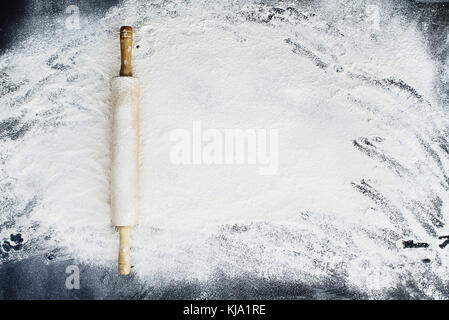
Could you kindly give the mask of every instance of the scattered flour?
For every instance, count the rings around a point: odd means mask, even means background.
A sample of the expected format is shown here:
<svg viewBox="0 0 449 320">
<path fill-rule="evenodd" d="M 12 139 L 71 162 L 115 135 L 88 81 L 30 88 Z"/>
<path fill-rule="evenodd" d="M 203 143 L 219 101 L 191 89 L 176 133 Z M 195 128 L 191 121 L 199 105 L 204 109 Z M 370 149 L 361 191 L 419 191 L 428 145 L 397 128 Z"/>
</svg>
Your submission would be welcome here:
<svg viewBox="0 0 449 320">
<path fill-rule="evenodd" d="M 448 297 L 443 285 L 449 280 L 449 252 L 438 248 L 438 236 L 448 234 L 446 223 L 448 212 L 448 114 L 434 94 L 435 64 L 414 24 L 382 5 L 382 16 L 390 19 L 375 32 L 359 21 L 339 21 L 335 14 L 343 6 L 330 0 L 310 7 L 303 5 L 269 5 L 227 1 L 217 4 L 205 1 L 159 3 L 130 0 L 76 32 L 63 30 L 47 38 L 29 39 L 24 46 L 0 56 L 0 73 L 5 86 L 0 97 L 0 124 L 9 124 L 15 135 L 3 136 L 0 130 L 0 204 L 0 236 L 6 237 L 13 231 L 21 231 L 29 244 L 29 254 L 42 253 L 56 246 L 63 248 L 63 255 L 94 264 L 109 265 L 116 263 L 118 236 L 110 223 L 109 186 L 111 115 L 110 79 L 118 74 L 120 65 L 118 31 L 122 24 L 135 27 L 134 74 L 141 82 L 141 214 L 132 236 L 134 270 L 138 276 L 156 285 L 168 280 L 209 281 L 222 272 L 232 278 L 247 274 L 258 277 L 316 284 L 331 280 L 375 298 L 387 296 L 389 291 L 413 280 L 422 294 L 437 298 Z M 170 163 L 170 131 L 180 128 L 191 129 L 193 121 L 201 121 L 204 128 L 229 129 L 273 128 L 279 130 L 279 169 L 275 176 L 260 176 L 255 165 L 178 166 Z M 402 237 L 432 243 L 428 249 L 399 251 L 394 243 Z M 364 0 L 351 9 L 364 13 Z M 431 259 L 430 265 L 420 262 L 425 258 Z"/>
</svg>

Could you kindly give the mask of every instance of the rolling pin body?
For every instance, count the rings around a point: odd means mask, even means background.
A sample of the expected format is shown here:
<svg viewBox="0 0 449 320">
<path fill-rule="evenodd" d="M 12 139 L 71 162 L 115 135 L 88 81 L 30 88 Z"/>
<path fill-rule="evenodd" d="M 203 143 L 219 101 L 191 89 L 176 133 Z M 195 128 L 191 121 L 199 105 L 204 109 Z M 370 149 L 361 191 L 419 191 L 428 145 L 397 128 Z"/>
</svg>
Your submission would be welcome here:
<svg viewBox="0 0 449 320">
<path fill-rule="evenodd" d="M 137 224 L 138 218 L 138 172 L 139 150 L 139 82 L 137 78 L 129 77 L 116 77 L 111 80 L 113 115 L 112 148 L 111 189 L 112 223 L 116 226 L 133 226 Z"/>
</svg>

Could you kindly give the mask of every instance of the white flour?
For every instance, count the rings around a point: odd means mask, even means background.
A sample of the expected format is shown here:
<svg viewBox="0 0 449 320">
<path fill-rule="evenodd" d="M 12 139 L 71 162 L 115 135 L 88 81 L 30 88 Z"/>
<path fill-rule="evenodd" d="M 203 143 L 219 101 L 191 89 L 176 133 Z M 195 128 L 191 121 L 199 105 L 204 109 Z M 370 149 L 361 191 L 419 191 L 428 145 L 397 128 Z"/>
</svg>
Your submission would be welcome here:
<svg viewBox="0 0 449 320">
<path fill-rule="evenodd" d="M 337 280 L 372 297 L 383 297 L 412 278 L 420 292 L 436 298 L 443 296 L 442 285 L 449 280 L 449 248 L 439 249 L 437 236 L 449 234 L 445 225 L 448 213 L 448 182 L 445 178 L 449 157 L 442 146 L 447 146 L 447 112 L 434 94 L 435 64 L 413 22 L 406 22 L 383 6 L 381 17 L 390 19 L 374 31 L 362 22 L 338 20 L 337 16 L 344 6 L 327 1 L 315 7 L 279 10 L 263 5 L 246 5 L 231 1 L 216 6 L 207 1 L 179 2 L 163 5 L 128 0 L 123 6 L 109 11 L 105 17 L 75 31 L 65 30 L 28 41 L 23 49 L 16 49 L 0 57 L 0 69 L 12 88 L 0 98 L 0 119 L 19 119 L 18 138 L 3 138 L 0 147 L 0 200 L 6 204 L 0 216 L 0 237 L 8 237 L 11 232 L 21 232 L 36 254 L 56 245 L 64 249 L 64 255 L 97 265 L 116 264 L 118 237 L 110 223 L 109 186 L 111 108 L 109 82 L 120 70 L 119 29 L 122 24 L 135 27 L 134 74 L 141 82 L 141 215 L 132 235 L 134 273 L 157 286 L 168 280 L 209 281 L 222 272 L 232 278 L 245 275 L 311 284 Z M 273 128 L 279 130 L 279 167 L 276 175 L 262 177 L 254 165 L 210 165 L 177 166 L 170 162 L 170 131 L 180 128 L 191 129 L 193 121 L 201 121 L 204 128 L 229 129 Z M 398 251 L 394 244 L 401 238 L 431 243 L 428 249 Z M 361 0 L 352 10 L 364 12 Z M 420 262 L 429 257 L 431 264 Z M 8 220 L 16 223 L 8 228 Z"/>
</svg>

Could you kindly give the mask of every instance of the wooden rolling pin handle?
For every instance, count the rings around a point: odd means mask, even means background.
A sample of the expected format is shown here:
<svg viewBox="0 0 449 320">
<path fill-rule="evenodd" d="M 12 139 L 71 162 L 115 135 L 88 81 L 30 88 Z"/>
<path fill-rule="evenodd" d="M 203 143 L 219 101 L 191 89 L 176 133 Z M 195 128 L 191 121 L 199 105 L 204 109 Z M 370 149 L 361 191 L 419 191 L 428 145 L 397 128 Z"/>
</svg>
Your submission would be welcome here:
<svg viewBox="0 0 449 320">
<path fill-rule="evenodd" d="M 132 27 L 128 26 L 122 26 L 120 30 L 120 35 L 121 57 L 121 65 L 120 76 L 133 76 L 131 59 L 132 55 L 133 37 L 133 31 Z"/>
<path fill-rule="evenodd" d="M 131 269 L 130 250 L 130 231 L 131 227 L 129 226 L 119 226 L 118 228 L 120 237 L 119 252 L 118 270 L 121 275 L 127 275 L 129 274 Z"/>
</svg>

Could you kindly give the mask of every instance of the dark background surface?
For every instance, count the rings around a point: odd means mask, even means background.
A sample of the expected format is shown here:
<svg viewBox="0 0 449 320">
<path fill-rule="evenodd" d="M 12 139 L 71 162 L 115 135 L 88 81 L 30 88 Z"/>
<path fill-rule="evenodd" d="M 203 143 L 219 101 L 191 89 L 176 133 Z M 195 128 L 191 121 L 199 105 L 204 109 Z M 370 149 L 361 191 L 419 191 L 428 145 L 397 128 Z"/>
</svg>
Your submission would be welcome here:
<svg viewBox="0 0 449 320">
<path fill-rule="evenodd" d="M 81 13 L 87 13 L 94 14 L 98 16 L 103 16 L 108 9 L 118 4 L 123 0 L 15 0 L 11 1 L 6 1 L 2 2 L 0 13 L 0 52 L 12 47 L 29 33 L 27 29 L 27 20 L 36 18 L 40 20 L 43 25 L 52 25 L 52 16 L 64 14 L 66 9 L 70 5 L 75 5 L 79 7 Z"/>
<path fill-rule="evenodd" d="M 355 298 L 363 298 L 363 294 L 349 291 L 343 288 L 327 283 L 321 288 L 307 288 L 303 284 L 270 282 L 264 280 L 247 278 L 231 280 L 218 275 L 214 281 L 206 286 L 186 283 L 169 283 L 162 289 L 153 287 L 147 283 L 143 283 L 133 274 L 127 277 L 119 277 L 113 264 L 108 268 L 100 268 L 72 260 L 56 259 L 50 254 L 28 258 L 17 262 L 5 262 L 0 265 L 0 299 L 112 299 L 123 298 L 140 299 L 144 298 L 163 299 L 198 299 L 206 292 L 209 298 L 284 298 Z M 37 19 L 45 26 L 52 26 L 52 16 L 63 14 L 68 5 L 77 5 L 81 12 L 89 12 L 102 17 L 109 8 L 121 2 L 120 0 L 83 1 L 53 0 L 15 0 L 3 3 L 0 12 L 0 53 L 16 46 L 31 33 L 26 23 L 31 19 Z M 446 31 L 449 21 L 449 3 L 419 3 L 411 0 L 406 2 L 410 5 L 409 15 L 417 16 L 432 51 L 436 59 L 441 59 L 449 54 L 448 52 L 440 50 L 440 43 L 448 38 Z M 79 265 L 81 282 L 79 290 L 67 290 L 65 286 L 66 274 L 65 270 L 68 265 Z M 408 298 L 405 290 L 398 288 L 390 294 L 392 298 Z M 257 287 L 252 286 L 257 281 Z M 430 26 L 425 28 L 425 24 Z"/>
</svg>

